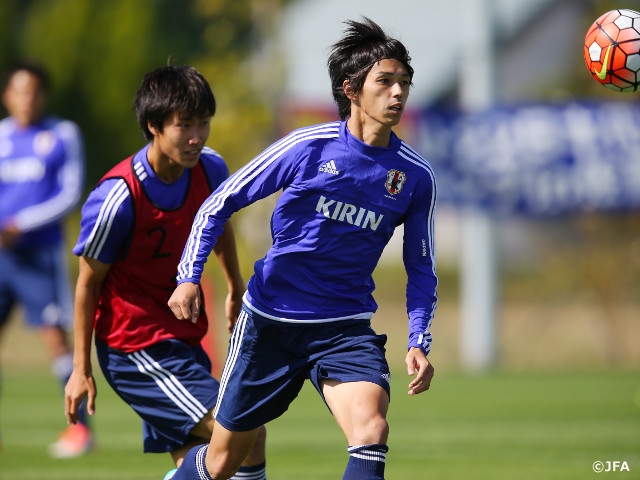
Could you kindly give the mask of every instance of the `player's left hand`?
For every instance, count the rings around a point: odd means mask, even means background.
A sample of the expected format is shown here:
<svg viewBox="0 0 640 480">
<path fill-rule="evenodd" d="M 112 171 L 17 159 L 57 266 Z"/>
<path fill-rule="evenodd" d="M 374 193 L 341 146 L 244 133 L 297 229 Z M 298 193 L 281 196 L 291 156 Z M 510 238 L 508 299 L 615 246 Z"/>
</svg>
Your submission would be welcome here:
<svg viewBox="0 0 640 480">
<path fill-rule="evenodd" d="M 408 375 L 412 376 L 415 375 L 415 378 L 410 382 L 408 394 L 413 395 L 421 393 L 429 389 L 431 381 L 434 375 L 434 368 L 427 358 L 423 351 L 419 348 L 409 348 L 405 361 L 406 361 Z"/>
<path fill-rule="evenodd" d="M 227 329 L 231 334 L 238 319 L 241 310 L 242 304 L 242 294 L 232 294 L 231 292 L 227 294 L 225 302 L 225 311 L 227 319 Z"/>
</svg>

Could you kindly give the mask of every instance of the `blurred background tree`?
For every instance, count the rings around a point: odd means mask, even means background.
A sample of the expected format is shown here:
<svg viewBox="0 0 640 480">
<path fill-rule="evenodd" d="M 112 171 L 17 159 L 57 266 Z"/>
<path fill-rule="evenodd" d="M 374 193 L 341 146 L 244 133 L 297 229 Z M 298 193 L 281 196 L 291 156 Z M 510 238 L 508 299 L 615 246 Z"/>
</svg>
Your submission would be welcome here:
<svg viewBox="0 0 640 480">
<path fill-rule="evenodd" d="M 51 112 L 78 122 L 85 136 L 88 164 L 87 192 L 110 167 L 145 144 L 132 111 L 132 100 L 145 72 L 162 65 L 195 65 L 210 82 L 219 104 L 208 145 L 220 152 L 234 172 L 285 131 L 303 124 L 328 120 L 335 115 L 324 65 L 326 49 L 337 34 L 330 31 L 357 9 L 404 33 L 425 28 L 429 15 L 406 16 L 404 12 L 422 10 L 439 18 L 446 2 L 407 0 L 390 12 L 383 1 L 356 2 L 281 0 L 0 0 L 0 71 L 15 59 L 28 58 L 41 62 L 50 70 L 53 82 Z M 614 364 L 638 366 L 640 351 L 637 340 L 640 298 L 640 227 L 636 211 L 622 212 L 585 212 L 554 218 L 511 218 L 499 231 L 501 325 L 500 352 L 502 365 L 535 367 L 560 363 L 582 365 L 586 357 Z M 505 0 L 497 2 L 518 13 L 537 3 L 545 5 L 527 19 L 528 24 L 510 23 L 496 37 L 501 92 L 505 102 L 565 102 L 576 98 L 637 102 L 637 96 L 608 91 L 588 76 L 582 56 L 583 31 L 604 11 L 622 6 L 621 0 Z M 441 363 L 455 365 L 459 347 L 457 340 L 460 231 L 454 220 L 438 224 L 437 235 L 440 300 L 434 334 L 448 347 L 438 349 L 435 355 L 452 355 Z M 234 217 L 245 278 L 270 241 L 269 226 L 270 202 L 259 202 Z M 396 298 L 405 280 L 397 251 L 395 260 L 382 264 L 376 279 L 379 294 Z M 449 75 L 440 75 L 446 88 L 429 101 L 412 92 L 417 109 L 457 104 L 459 83 Z M 566 59 L 556 51 L 551 57 L 531 58 L 529 53 L 545 54 L 538 41 L 557 38 L 556 47 L 568 46 Z M 431 50 L 425 64 L 419 64 L 420 52 L 428 43 L 417 41 L 411 44 L 417 73 L 433 62 Z M 310 80 L 319 81 L 322 104 L 308 92 Z M 556 65 L 535 81 L 531 74 L 547 64 Z M 76 241 L 77 217 L 70 220 L 70 242 Z M 322 50 L 309 50 L 306 40 L 317 40 Z M 437 45 L 452 47 L 453 34 Z M 292 53 L 296 48 L 301 51 L 297 64 Z M 295 97 L 296 90 L 305 90 L 304 97 Z M 322 19 L 310 6 L 324 12 Z M 445 205 L 438 206 L 441 220 Z M 287 27 L 295 34 L 288 38 Z"/>
<path fill-rule="evenodd" d="M 225 156 L 233 172 L 272 138 L 274 126 L 272 105 L 274 86 L 282 78 L 281 63 L 271 51 L 250 60 L 249 55 L 268 43 L 264 41 L 274 27 L 273 23 L 280 9 L 288 0 L 113 0 L 106 2 L 91 0 L 3 0 L 0 4 L 0 44 L 0 67 L 4 68 L 13 61 L 26 58 L 42 63 L 50 71 L 53 85 L 50 109 L 54 114 L 77 121 L 85 136 L 88 164 L 87 188 L 91 187 L 108 168 L 143 145 L 144 141 L 136 123 L 132 108 L 133 97 L 145 72 L 168 63 L 176 65 L 191 64 L 200 70 L 210 82 L 219 105 L 208 144 Z"/>
</svg>

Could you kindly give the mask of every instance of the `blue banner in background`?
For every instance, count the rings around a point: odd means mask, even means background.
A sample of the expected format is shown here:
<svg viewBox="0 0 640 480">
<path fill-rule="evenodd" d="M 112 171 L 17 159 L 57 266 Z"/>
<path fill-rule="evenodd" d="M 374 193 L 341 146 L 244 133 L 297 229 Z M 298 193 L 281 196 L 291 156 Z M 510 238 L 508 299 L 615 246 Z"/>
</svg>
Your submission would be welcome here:
<svg viewBox="0 0 640 480">
<path fill-rule="evenodd" d="M 630 103 L 588 103 L 544 104 L 493 108 L 484 112 L 466 113 L 429 109 L 422 112 L 417 122 L 416 148 L 429 160 L 437 176 L 439 202 L 460 205 L 476 205 L 499 214 L 521 213 L 535 215 L 554 215 L 585 211 L 607 211 L 640 208 L 640 105 Z"/>
</svg>

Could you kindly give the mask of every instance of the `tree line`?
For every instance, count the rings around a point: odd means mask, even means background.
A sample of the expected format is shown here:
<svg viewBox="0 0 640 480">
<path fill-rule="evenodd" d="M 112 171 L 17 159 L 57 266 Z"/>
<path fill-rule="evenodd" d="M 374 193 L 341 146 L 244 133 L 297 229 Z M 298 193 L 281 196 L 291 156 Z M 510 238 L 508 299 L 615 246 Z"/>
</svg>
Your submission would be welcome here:
<svg viewBox="0 0 640 480">
<path fill-rule="evenodd" d="M 0 45 L 0 69 L 21 58 L 40 62 L 50 71 L 52 82 L 50 112 L 78 122 L 83 132 L 87 154 L 87 188 L 91 188 L 107 169 L 145 144 L 135 120 L 132 101 L 145 72 L 166 64 L 180 65 L 189 64 L 199 69 L 210 82 L 218 104 L 208 145 L 220 152 L 234 171 L 246 162 L 272 139 L 275 124 L 274 103 L 283 74 L 277 49 L 270 47 L 281 7 L 293 0 L 5 0 L 0 3 Z"/>
</svg>

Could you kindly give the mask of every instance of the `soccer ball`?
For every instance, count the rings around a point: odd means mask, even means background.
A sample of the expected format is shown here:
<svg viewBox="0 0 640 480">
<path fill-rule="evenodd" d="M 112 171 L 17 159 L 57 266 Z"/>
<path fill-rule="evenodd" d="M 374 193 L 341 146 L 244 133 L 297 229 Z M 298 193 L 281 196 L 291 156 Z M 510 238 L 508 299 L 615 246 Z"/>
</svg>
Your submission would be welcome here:
<svg viewBox="0 0 640 480">
<path fill-rule="evenodd" d="M 584 45 L 584 58 L 586 65 L 594 79 L 606 87 L 619 92 L 632 92 L 637 90 L 640 85 L 640 13 L 626 9 L 616 9 L 603 14 L 590 27 L 586 35 Z"/>
</svg>

